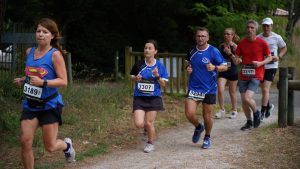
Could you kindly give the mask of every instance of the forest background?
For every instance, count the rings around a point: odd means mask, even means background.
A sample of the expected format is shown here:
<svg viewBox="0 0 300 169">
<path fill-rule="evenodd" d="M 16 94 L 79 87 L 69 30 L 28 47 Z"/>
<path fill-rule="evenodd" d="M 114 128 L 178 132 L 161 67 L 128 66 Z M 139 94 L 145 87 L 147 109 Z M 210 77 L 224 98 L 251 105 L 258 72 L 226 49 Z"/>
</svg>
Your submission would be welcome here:
<svg viewBox="0 0 300 169">
<path fill-rule="evenodd" d="M 26 27 L 30 28 L 29 32 L 34 32 L 34 23 L 42 17 L 49 17 L 57 21 L 62 35 L 66 41 L 65 49 L 72 53 L 72 57 L 74 76 L 80 78 L 90 76 L 100 77 L 105 76 L 110 76 L 113 71 L 114 65 L 114 56 L 116 51 L 119 51 L 120 57 L 120 73 L 124 72 L 124 50 L 125 46 L 132 46 L 135 51 L 142 51 L 144 42 L 149 39 L 154 39 L 158 41 L 160 52 L 177 52 L 184 53 L 194 44 L 193 29 L 196 26 L 204 26 L 208 28 L 210 32 L 210 43 L 216 46 L 223 40 L 223 30 L 227 27 L 233 27 L 242 38 L 245 34 L 245 22 L 249 19 L 253 19 L 259 22 L 265 17 L 270 17 L 274 20 L 276 32 L 283 36 L 285 40 L 288 40 L 298 19 L 300 14 L 298 9 L 300 2 L 293 0 L 289 1 L 281 0 L 245 0 L 241 1 L 235 0 L 155 0 L 148 1 L 144 0 L 79 0 L 75 1 L 71 0 L 16 0 L 12 1 L 0 0 L 1 4 L 1 32 L 5 32 L 12 29 L 14 23 L 21 23 Z M 274 15 L 277 7 L 291 12 L 295 15 L 275 17 Z"/>
<path fill-rule="evenodd" d="M 282 36 L 288 44 L 288 54 L 282 64 L 295 66 L 299 61 L 293 35 L 300 36 L 300 29 L 295 27 L 300 15 L 300 1 L 294 0 L 196 0 L 107 0 L 18 0 L 0 0 L 0 33 L 9 32 L 17 22 L 21 24 L 31 33 L 35 32 L 33 25 L 39 18 L 46 17 L 54 19 L 58 24 L 65 41 L 65 49 L 72 54 L 74 85 L 60 90 L 66 104 L 63 115 L 63 125 L 60 129 L 59 138 L 67 136 L 73 138 L 78 153 L 77 160 L 82 160 L 88 157 L 109 152 L 113 149 L 125 147 L 129 143 L 135 143 L 139 133 L 132 124 L 131 109 L 132 89 L 120 81 L 116 83 L 106 82 L 114 74 L 114 55 L 117 50 L 120 55 L 119 69 L 122 78 L 129 75 L 124 75 L 124 46 L 132 46 L 134 51 L 143 51 L 145 41 L 149 39 L 157 39 L 159 46 L 159 52 L 173 52 L 184 53 L 194 44 L 193 29 L 197 26 L 206 26 L 210 32 L 210 44 L 217 46 L 222 42 L 224 27 L 234 27 L 241 38 L 245 36 L 245 24 L 248 19 L 253 19 L 260 23 L 264 17 L 271 17 L 274 22 L 274 31 Z M 15 155 L 20 153 L 19 136 L 19 114 L 21 110 L 22 90 L 12 84 L 13 75 L 0 69 L 0 168 L 22 168 L 20 157 Z M 175 127 L 185 123 L 186 119 L 183 113 L 182 96 L 164 96 L 166 111 L 158 117 L 156 124 L 158 130 L 171 127 Z M 60 152 L 51 156 L 44 149 L 41 137 L 42 133 L 38 129 L 33 146 L 37 164 L 36 168 L 60 168 L 65 165 Z M 275 12 L 278 7 L 289 12 L 289 15 L 275 16 Z M 4 49 L 8 44 L 0 44 L 0 48 Z M 299 72 L 299 65 L 295 68 Z"/>
</svg>

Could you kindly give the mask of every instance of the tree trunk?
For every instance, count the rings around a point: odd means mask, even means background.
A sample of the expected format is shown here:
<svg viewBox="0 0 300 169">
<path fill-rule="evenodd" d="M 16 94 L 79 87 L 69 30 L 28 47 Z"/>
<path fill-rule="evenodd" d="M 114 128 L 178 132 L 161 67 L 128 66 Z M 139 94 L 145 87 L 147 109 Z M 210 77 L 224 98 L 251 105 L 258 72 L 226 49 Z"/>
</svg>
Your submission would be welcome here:
<svg viewBox="0 0 300 169">
<path fill-rule="evenodd" d="M 228 0 L 229 4 L 229 8 L 230 12 L 234 12 L 233 4 L 232 0 Z"/>
<path fill-rule="evenodd" d="M 292 42 L 292 36 L 295 25 L 298 20 L 299 20 L 300 16 L 300 11 L 295 9 L 299 9 L 297 8 L 300 7 L 300 3 L 299 1 L 295 2 L 295 0 L 290 0 L 288 3 L 288 13 L 289 11 L 288 22 L 286 28 L 286 36 L 289 42 Z"/>
</svg>

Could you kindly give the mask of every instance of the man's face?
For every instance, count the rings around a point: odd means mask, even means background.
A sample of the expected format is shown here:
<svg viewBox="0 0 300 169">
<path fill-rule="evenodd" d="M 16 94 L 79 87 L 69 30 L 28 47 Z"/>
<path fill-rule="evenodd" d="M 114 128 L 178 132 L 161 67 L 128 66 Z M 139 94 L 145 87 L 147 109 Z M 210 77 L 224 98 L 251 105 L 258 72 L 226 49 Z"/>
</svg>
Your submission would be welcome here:
<svg viewBox="0 0 300 169">
<path fill-rule="evenodd" d="M 264 33 L 268 33 L 272 32 L 272 24 L 268 25 L 269 24 L 264 24 L 262 25 L 263 29 L 262 27 Z"/>
<path fill-rule="evenodd" d="M 248 36 L 251 36 L 256 35 L 256 28 L 254 23 L 248 23 L 246 29 Z"/>
<path fill-rule="evenodd" d="M 209 39 L 209 36 L 207 32 L 205 31 L 197 31 L 195 37 L 196 35 L 195 39 L 196 38 L 197 45 L 200 46 L 206 45 Z"/>
</svg>

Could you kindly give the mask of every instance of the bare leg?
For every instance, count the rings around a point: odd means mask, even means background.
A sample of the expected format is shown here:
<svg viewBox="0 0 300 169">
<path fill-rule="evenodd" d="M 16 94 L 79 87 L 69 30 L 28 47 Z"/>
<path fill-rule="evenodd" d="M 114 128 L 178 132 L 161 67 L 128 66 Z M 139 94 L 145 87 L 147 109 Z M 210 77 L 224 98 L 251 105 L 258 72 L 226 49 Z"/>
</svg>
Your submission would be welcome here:
<svg viewBox="0 0 300 169">
<path fill-rule="evenodd" d="M 145 126 L 145 121 L 144 123 L 145 115 L 145 111 L 143 110 L 135 110 L 133 113 L 134 119 L 134 123 L 137 128 L 144 128 Z"/>
<path fill-rule="evenodd" d="M 247 90 L 245 93 L 241 93 L 242 100 L 242 104 L 243 110 L 247 119 L 247 120 L 251 120 L 251 111 L 254 112 L 256 111 L 256 104 L 254 100 L 252 98 L 254 94 L 254 92 L 250 90 Z"/>
<path fill-rule="evenodd" d="M 238 81 L 237 80 L 235 81 L 229 81 L 229 92 L 231 100 L 232 107 L 232 111 L 237 111 L 237 96 L 236 92 L 237 86 Z"/>
<path fill-rule="evenodd" d="M 212 106 L 213 105 L 204 103 L 202 104 L 203 106 L 203 116 L 205 127 L 205 134 L 210 135 L 212 128 L 213 124 L 212 115 Z"/>
<path fill-rule="evenodd" d="M 218 98 L 219 106 L 221 110 L 225 110 L 224 105 L 224 93 L 225 87 L 227 80 L 224 78 L 218 78 Z"/>
<path fill-rule="evenodd" d="M 155 111 L 148 111 L 146 114 L 146 121 L 145 119 L 146 123 L 147 133 L 148 137 L 148 141 L 152 141 L 154 140 L 155 134 L 154 122 L 156 118 L 157 112 Z"/>
<path fill-rule="evenodd" d="M 58 129 L 59 126 L 58 123 L 54 123 L 52 124 L 43 125 L 42 128 L 43 134 L 43 138 L 45 149 L 49 152 L 62 151 L 66 149 L 67 149 L 67 145 L 63 140 L 59 139 L 57 139 Z"/>
<path fill-rule="evenodd" d="M 196 128 L 199 124 L 199 121 L 197 117 L 196 116 L 196 111 L 198 103 L 195 101 L 191 99 L 185 99 L 185 112 L 186 116 L 190 123 L 191 122 Z"/>
<path fill-rule="evenodd" d="M 261 86 L 262 92 L 262 106 L 267 106 L 269 99 L 269 95 L 270 89 L 272 82 L 270 81 L 264 80 L 264 84 L 263 82 Z"/>
<path fill-rule="evenodd" d="M 38 127 L 38 120 L 35 118 L 31 120 L 22 120 L 21 123 L 21 134 L 20 138 L 21 146 L 21 153 L 22 157 L 23 165 L 25 169 L 33 169 L 34 167 L 34 157 L 32 149 L 32 146 L 35 132 Z"/>
</svg>

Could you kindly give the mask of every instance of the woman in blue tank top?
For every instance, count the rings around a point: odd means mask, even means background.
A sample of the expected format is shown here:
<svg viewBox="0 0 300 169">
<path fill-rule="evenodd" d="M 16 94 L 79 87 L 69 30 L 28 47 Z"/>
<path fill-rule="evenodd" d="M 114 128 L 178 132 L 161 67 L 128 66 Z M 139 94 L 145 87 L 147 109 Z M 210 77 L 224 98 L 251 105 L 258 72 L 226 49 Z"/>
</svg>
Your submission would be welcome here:
<svg viewBox="0 0 300 169">
<path fill-rule="evenodd" d="M 42 130 L 45 149 L 50 152 L 59 151 L 64 151 L 66 159 L 69 163 L 75 161 L 75 152 L 73 148 L 71 139 L 66 137 L 64 141 L 57 138 L 58 128 L 62 123 L 61 116 L 63 104 L 62 97 L 58 92 L 58 88 L 67 86 L 67 77 L 66 68 L 63 56 L 64 52 L 59 44 L 60 34 L 56 23 L 52 20 L 48 18 L 43 18 L 37 22 L 36 29 L 36 37 L 37 47 L 33 47 L 26 50 L 27 58 L 24 77 L 14 79 L 14 83 L 23 88 L 23 91 L 25 98 L 23 102 L 23 109 L 20 120 L 21 122 L 21 136 L 20 136 L 22 151 L 21 150 L 23 164 L 24 168 L 34 168 L 34 158 L 32 149 L 32 145 L 36 129 L 40 126 Z"/>
</svg>

